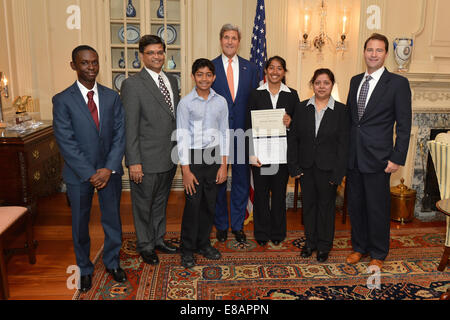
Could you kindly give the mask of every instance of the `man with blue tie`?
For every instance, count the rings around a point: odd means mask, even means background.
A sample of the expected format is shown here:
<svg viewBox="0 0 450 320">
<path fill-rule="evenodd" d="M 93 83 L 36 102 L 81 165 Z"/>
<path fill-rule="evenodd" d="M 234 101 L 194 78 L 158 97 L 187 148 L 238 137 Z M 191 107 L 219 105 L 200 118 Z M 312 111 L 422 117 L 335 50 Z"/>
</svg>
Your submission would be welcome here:
<svg viewBox="0 0 450 320">
<path fill-rule="evenodd" d="M 348 209 L 352 227 L 351 236 L 353 251 L 345 261 L 350 264 L 358 263 L 363 256 L 370 255 L 371 260 L 368 266 L 375 266 L 381 269 L 389 251 L 390 237 L 390 177 L 406 160 L 409 145 L 412 115 L 411 104 L 411 92 L 408 80 L 404 77 L 389 72 L 383 65 L 388 54 L 389 40 L 383 35 L 375 33 L 368 38 L 364 45 L 364 57 L 367 69 L 365 73 L 354 76 L 351 80 L 347 103 L 349 110 L 351 128 L 350 129 L 349 158 L 346 184 L 348 199 Z M 393 141 L 393 134 L 394 124 L 396 136 L 394 145 Z"/>
<path fill-rule="evenodd" d="M 80 269 L 80 290 L 86 293 L 91 287 L 94 267 L 90 259 L 89 221 L 93 195 L 96 188 L 98 195 L 101 213 L 101 221 L 105 235 L 103 261 L 107 271 L 112 275 L 115 281 L 120 282 L 126 281 L 126 274 L 120 266 L 119 254 L 122 243 L 122 232 L 120 214 L 120 202 L 122 186 L 121 178 L 123 174 L 122 163 L 125 147 L 124 111 L 119 96 L 116 92 L 97 83 L 96 78 L 99 71 L 99 60 L 97 52 L 91 47 L 84 45 L 75 48 L 72 53 L 71 67 L 77 74 L 78 80 L 68 88 L 53 97 L 53 124 L 55 137 L 65 162 L 63 172 L 63 177 L 67 187 L 67 194 L 71 205 L 72 217 L 72 235 L 77 265 Z"/>
<path fill-rule="evenodd" d="M 258 76 L 256 66 L 247 60 L 237 55 L 241 38 L 240 28 L 226 23 L 220 30 L 220 42 L 223 53 L 212 61 L 216 69 L 216 79 L 212 86 L 213 90 L 225 98 L 228 105 L 230 137 L 231 144 L 229 161 L 232 169 L 232 178 L 230 198 L 230 215 L 231 229 L 238 242 L 245 242 L 246 238 L 243 229 L 245 214 L 249 192 L 249 177 L 250 171 L 247 158 L 243 152 L 243 139 L 238 139 L 239 135 L 233 134 L 240 129 L 244 132 L 246 123 L 247 105 L 250 92 L 258 86 Z M 227 183 L 225 182 L 219 188 L 217 199 L 214 225 L 217 231 L 216 236 L 220 242 L 226 241 L 229 224 L 227 197 Z"/>
</svg>

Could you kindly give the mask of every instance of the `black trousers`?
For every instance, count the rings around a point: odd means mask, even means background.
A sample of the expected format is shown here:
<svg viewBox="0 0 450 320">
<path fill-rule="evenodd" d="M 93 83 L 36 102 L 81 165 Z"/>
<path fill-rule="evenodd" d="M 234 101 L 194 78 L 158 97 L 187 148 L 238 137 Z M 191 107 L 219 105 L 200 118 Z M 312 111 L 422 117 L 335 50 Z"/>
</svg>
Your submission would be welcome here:
<svg viewBox="0 0 450 320">
<path fill-rule="evenodd" d="M 288 173 L 288 168 L 286 164 L 280 164 L 278 170 L 275 174 L 267 175 L 264 174 L 264 167 L 260 168 L 252 166 L 253 177 L 254 181 L 254 205 L 253 209 L 254 229 L 254 233 L 255 239 L 265 241 L 274 240 L 283 241 L 286 236 L 286 191 L 289 174 Z"/>
<path fill-rule="evenodd" d="M 368 254 L 374 259 L 384 260 L 387 256 L 389 251 L 390 237 L 390 175 L 384 172 L 374 173 L 362 173 L 357 169 L 348 170 L 346 181 L 348 208 L 351 224 L 351 238 L 353 250 L 363 254 Z"/>
<path fill-rule="evenodd" d="M 313 165 L 313 167 L 304 170 L 304 175 L 300 178 L 302 197 L 303 220 L 305 229 L 306 243 L 307 247 L 323 252 L 328 252 L 332 250 L 335 227 L 335 207 L 337 186 L 329 184 L 332 172 L 328 171 L 322 170 Z"/>
<path fill-rule="evenodd" d="M 196 194 L 190 195 L 185 192 L 185 205 L 182 219 L 181 234 L 181 249 L 183 253 L 192 253 L 199 249 L 203 249 L 210 246 L 210 235 L 213 224 L 218 187 L 216 183 L 216 177 L 220 164 L 207 164 L 203 161 L 200 163 L 190 165 L 190 169 L 200 184 L 195 186 L 196 190 Z M 191 159 L 194 152 L 207 152 L 211 155 L 211 151 L 201 150 L 191 150 Z"/>
</svg>

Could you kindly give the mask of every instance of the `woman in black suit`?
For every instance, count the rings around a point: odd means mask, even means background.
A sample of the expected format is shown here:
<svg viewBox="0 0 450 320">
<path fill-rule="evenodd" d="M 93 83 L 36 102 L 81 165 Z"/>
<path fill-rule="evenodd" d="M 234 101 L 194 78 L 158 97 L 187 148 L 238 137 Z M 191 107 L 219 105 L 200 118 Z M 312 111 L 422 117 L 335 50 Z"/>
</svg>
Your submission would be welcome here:
<svg viewBox="0 0 450 320">
<path fill-rule="evenodd" d="M 300 103 L 292 120 L 290 135 L 288 142 L 288 163 L 290 175 L 296 178 L 300 177 L 302 196 L 303 218 L 305 229 L 306 243 L 300 255 L 305 258 L 311 256 L 312 252 L 317 250 L 317 261 L 322 262 L 326 261 L 333 245 L 335 221 L 335 211 L 336 191 L 337 187 L 341 182 L 346 172 L 349 136 L 349 127 L 347 109 L 345 105 L 334 100 L 331 94 L 335 80 L 333 73 L 328 69 L 317 69 L 310 83 L 314 92 L 313 97 Z"/>
<path fill-rule="evenodd" d="M 252 168 L 254 183 L 254 236 L 259 245 L 264 246 L 270 239 L 276 246 L 286 238 L 286 189 L 289 176 L 287 164 L 278 163 L 278 168 L 272 166 L 269 170 L 269 165 L 262 164 L 252 151 L 250 147 L 250 161 Z M 299 103 L 299 98 L 296 90 L 285 86 L 286 61 L 277 55 L 269 59 L 265 66 L 265 73 L 267 82 L 251 92 L 249 99 L 249 103 L 247 121 L 247 127 L 251 129 L 251 110 L 257 110 L 283 108 L 286 112 L 283 118 L 283 123 L 288 129 L 295 110 Z M 271 201 L 269 195 L 272 194 Z"/>
</svg>

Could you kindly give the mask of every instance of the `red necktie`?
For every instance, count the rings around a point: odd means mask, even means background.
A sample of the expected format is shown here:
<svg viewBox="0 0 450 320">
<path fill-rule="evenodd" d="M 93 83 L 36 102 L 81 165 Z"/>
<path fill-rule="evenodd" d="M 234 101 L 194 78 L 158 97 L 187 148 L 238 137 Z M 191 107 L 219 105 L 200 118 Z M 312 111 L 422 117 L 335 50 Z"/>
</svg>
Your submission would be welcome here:
<svg viewBox="0 0 450 320">
<path fill-rule="evenodd" d="M 98 130 L 99 128 L 99 123 L 97 107 L 93 99 L 94 91 L 90 91 L 87 93 L 88 101 L 88 107 L 90 112 L 97 127 Z"/>
</svg>

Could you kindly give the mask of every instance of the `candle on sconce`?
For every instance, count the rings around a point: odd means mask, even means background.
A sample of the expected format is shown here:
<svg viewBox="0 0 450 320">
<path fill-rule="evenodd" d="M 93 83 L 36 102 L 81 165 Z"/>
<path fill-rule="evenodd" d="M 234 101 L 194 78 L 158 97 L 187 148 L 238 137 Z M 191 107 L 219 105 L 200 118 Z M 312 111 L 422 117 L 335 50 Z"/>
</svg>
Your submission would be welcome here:
<svg viewBox="0 0 450 320">
<path fill-rule="evenodd" d="M 347 17 L 345 14 L 343 17 L 343 25 L 342 34 L 346 34 L 346 29 Z"/>
<path fill-rule="evenodd" d="M 0 86 L 1 92 L 5 98 L 9 98 L 8 82 L 8 81 L 5 74 L 4 73 L 0 73 L 1 79 L 0 79 L 2 83 Z"/>
<path fill-rule="evenodd" d="M 304 16 L 304 33 L 307 34 L 308 32 L 308 28 L 309 16 L 310 15 L 306 14 Z"/>
</svg>

